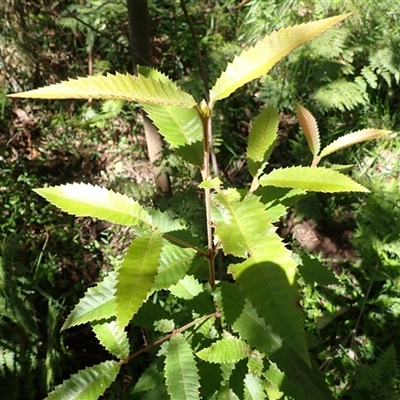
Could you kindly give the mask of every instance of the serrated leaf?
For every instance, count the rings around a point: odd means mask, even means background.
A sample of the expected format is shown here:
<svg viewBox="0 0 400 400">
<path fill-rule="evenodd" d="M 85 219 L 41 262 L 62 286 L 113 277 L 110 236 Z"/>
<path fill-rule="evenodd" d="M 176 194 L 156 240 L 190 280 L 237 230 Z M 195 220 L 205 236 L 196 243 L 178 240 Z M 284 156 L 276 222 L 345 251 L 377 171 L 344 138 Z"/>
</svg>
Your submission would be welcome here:
<svg viewBox="0 0 400 400">
<path fill-rule="evenodd" d="M 392 131 L 381 130 L 375 129 L 364 129 L 354 132 L 350 133 L 341 137 L 337 139 L 327 146 L 321 151 L 320 158 L 324 157 L 334 152 L 345 148 L 355 144 L 374 139 L 384 136 Z"/>
<path fill-rule="evenodd" d="M 319 131 L 317 123 L 313 115 L 305 108 L 299 104 L 297 104 L 296 113 L 301 127 L 306 137 L 308 145 L 313 155 L 317 156 L 320 150 L 320 142 Z"/>
<path fill-rule="evenodd" d="M 279 386 L 280 390 L 286 394 L 291 396 L 297 400 L 308 400 L 312 399 L 325 400 L 333 400 L 334 398 L 325 381 L 324 375 L 320 372 L 317 364 L 311 360 L 311 365 L 306 365 L 304 361 L 288 346 L 283 346 L 270 356 L 271 360 L 276 363 L 280 370 L 284 372 L 285 377 Z"/>
<path fill-rule="evenodd" d="M 166 233 L 185 229 L 179 220 L 175 219 L 167 212 L 163 212 L 157 209 L 152 208 L 146 211 L 151 217 L 154 226 L 158 228 L 162 233 Z"/>
<path fill-rule="evenodd" d="M 152 389 L 158 386 L 163 384 L 164 378 L 157 368 L 157 365 L 154 361 L 142 374 L 136 383 L 132 393 L 137 393 L 143 391 L 147 391 Z"/>
<path fill-rule="evenodd" d="M 204 291 L 203 285 L 199 283 L 197 279 L 196 279 L 191 275 L 186 275 L 184 278 L 180 279 L 178 283 L 169 287 L 170 292 L 175 296 L 183 299 L 188 300 L 192 299 Z"/>
<path fill-rule="evenodd" d="M 261 317 L 271 325 L 273 331 L 277 332 L 280 336 L 288 341 L 295 351 L 299 353 L 307 363 L 309 362 L 306 342 L 303 327 L 303 320 L 301 312 L 297 305 L 299 297 L 298 287 L 296 281 L 289 281 L 292 277 L 296 264 L 290 256 L 290 252 L 286 249 L 277 234 L 275 240 L 269 237 L 268 245 L 241 264 L 230 265 L 228 270 L 234 277 L 245 297 L 249 299 Z"/>
<path fill-rule="evenodd" d="M 239 339 L 231 338 L 233 339 L 224 339 L 214 342 L 211 346 L 196 353 L 199 358 L 205 361 L 212 363 L 222 364 L 231 363 L 235 363 L 245 358 L 250 356 L 251 349 L 247 343 Z"/>
<path fill-rule="evenodd" d="M 220 191 L 220 192 L 212 196 L 213 208 L 213 215 L 216 227 L 215 232 L 216 237 L 220 240 L 225 254 L 232 254 L 239 257 L 246 257 L 252 250 L 258 244 L 267 239 L 267 235 L 276 229 L 270 223 L 268 215 L 265 212 L 265 206 L 260 202 L 258 197 L 251 195 L 247 196 L 243 201 L 240 201 L 240 194 L 234 189 Z"/>
<path fill-rule="evenodd" d="M 198 370 L 199 368 L 200 382 L 200 394 L 202 399 L 209 399 L 221 386 L 222 376 L 222 372 L 219 364 L 215 364 L 203 363 L 199 363 Z"/>
<path fill-rule="evenodd" d="M 270 222 L 265 207 L 257 196 L 249 194 L 240 202 L 240 196 L 232 190 L 227 191 L 221 191 L 213 197 L 213 204 L 218 210 L 219 214 L 215 213 L 215 234 L 221 242 L 225 252 L 241 257 L 249 257 L 244 263 L 229 266 L 228 270 L 234 277 L 245 297 L 250 300 L 261 317 L 268 321 L 274 332 L 287 339 L 305 360 L 308 360 L 307 348 L 303 328 L 303 322 L 300 310 L 295 306 L 299 298 L 298 288 L 296 284 L 296 263 L 291 256 L 291 252 L 287 250 Z"/>
<path fill-rule="evenodd" d="M 370 191 L 350 178 L 336 171 L 322 167 L 315 168 L 311 167 L 304 167 L 298 166 L 296 167 L 282 168 L 276 169 L 267 175 L 260 177 L 260 184 L 264 186 L 273 186 L 302 189 L 307 191 L 330 192 L 343 192 L 347 191 L 354 192 L 368 192 Z"/>
<path fill-rule="evenodd" d="M 166 333 L 170 332 L 175 329 L 175 324 L 173 320 L 171 319 L 162 319 L 154 322 L 154 330 L 159 332 Z"/>
<path fill-rule="evenodd" d="M 126 359 L 129 355 L 129 343 L 127 335 L 124 329 L 118 326 L 115 320 L 110 322 L 102 322 L 92 323 L 92 328 L 95 334 L 101 345 L 105 347 L 111 354 L 121 359 Z"/>
<path fill-rule="evenodd" d="M 215 300 L 227 324 L 232 326 L 233 332 L 239 333 L 241 339 L 246 340 L 252 348 L 255 348 L 267 355 L 271 354 L 279 348 L 282 344 L 282 339 L 277 335 L 273 333 L 271 327 L 266 325 L 265 321 L 259 316 L 254 308 L 249 301 L 246 301 L 238 286 L 235 284 L 223 281 L 218 284 L 218 288 L 215 292 Z"/>
<path fill-rule="evenodd" d="M 135 238 L 129 247 L 121 266 L 118 271 L 115 297 L 116 299 L 116 315 L 118 324 L 122 327 L 126 326 L 145 300 L 152 287 L 159 263 L 162 243 L 162 236 L 160 230 L 149 232 L 140 237 Z"/>
<path fill-rule="evenodd" d="M 113 361 L 106 361 L 102 363 L 85 369 L 73 375 L 69 379 L 64 381 L 61 385 L 57 386 L 48 396 L 45 400 L 97 400 L 111 384 L 115 379 L 120 369 L 121 365 L 119 362 Z"/>
<path fill-rule="evenodd" d="M 165 374 L 167 389 L 171 399 L 175 399 L 196 400 L 200 399 L 199 395 L 200 379 L 194 356 L 191 347 L 183 335 L 177 334 L 170 339 L 165 360 Z"/>
<path fill-rule="evenodd" d="M 39 98 L 46 99 L 117 99 L 141 103 L 152 103 L 170 105 L 176 105 L 181 107 L 190 108 L 194 107 L 196 103 L 192 96 L 176 86 L 150 77 L 148 78 L 142 75 L 134 76 L 127 73 L 125 75 L 118 73 L 116 75 L 108 74 L 105 76 L 90 76 L 82 78 L 73 79 L 26 92 L 9 95 L 11 97 Z"/>
<path fill-rule="evenodd" d="M 160 258 L 160 263 L 153 287 L 156 290 L 167 289 L 172 285 L 176 284 L 180 279 L 184 277 L 187 272 L 190 268 L 193 260 L 196 254 L 195 250 L 188 248 L 182 248 L 168 243 L 163 246 Z"/>
<path fill-rule="evenodd" d="M 305 255 L 301 256 L 302 263 L 298 267 L 299 273 L 303 278 L 305 283 L 311 285 L 317 284 L 321 285 L 338 284 L 339 282 L 335 274 L 318 260 Z"/>
<path fill-rule="evenodd" d="M 171 145 L 171 147 L 176 148 L 182 146 L 191 144 L 202 140 L 203 134 L 202 122 L 195 108 L 186 109 L 186 108 L 175 106 L 163 106 L 146 103 L 142 106 L 159 130 L 159 131 Z"/>
<path fill-rule="evenodd" d="M 84 296 L 75 307 L 66 320 L 61 329 L 64 330 L 76 325 L 79 325 L 87 322 L 110 318 L 114 315 L 115 305 L 115 298 L 116 272 L 111 272 L 103 281 L 87 291 Z"/>
<path fill-rule="evenodd" d="M 138 225 L 151 227 L 152 223 L 151 218 L 138 202 L 126 196 L 95 185 L 80 183 L 69 184 L 46 188 L 34 189 L 34 191 L 65 212 L 78 216 L 88 216 L 105 220 L 118 224 L 130 226 Z"/>
<path fill-rule="evenodd" d="M 258 172 L 264 165 L 267 161 L 272 151 L 273 145 L 277 135 L 279 120 L 279 116 L 274 107 L 269 106 L 260 113 L 255 119 L 251 130 L 249 136 L 247 153 L 249 170 L 253 177 L 257 176 Z"/>
<path fill-rule="evenodd" d="M 274 32 L 257 43 L 255 46 L 243 51 L 239 56 L 236 56 L 232 63 L 229 63 L 226 69 L 217 80 L 210 92 L 210 100 L 211 106 L 218 100 L 227 97 L 237 89 L 245 84 L 266 74 L 274 65 L 278 61 L 298 47 L 319 35 L 332 26 L 349 16 L 351 14 L 346 14 L 321 20 L 286 28 Z"/>
<path fill-rule="evenodd" d="M 263 388 L 263 384 L 262 380 L 258 377 L 251 374 L 246 374 L 246 376 L 244 380 L 245 388 L 245 400 L 264 400 L 265 398 L 265 393 Z"/>
</svg>

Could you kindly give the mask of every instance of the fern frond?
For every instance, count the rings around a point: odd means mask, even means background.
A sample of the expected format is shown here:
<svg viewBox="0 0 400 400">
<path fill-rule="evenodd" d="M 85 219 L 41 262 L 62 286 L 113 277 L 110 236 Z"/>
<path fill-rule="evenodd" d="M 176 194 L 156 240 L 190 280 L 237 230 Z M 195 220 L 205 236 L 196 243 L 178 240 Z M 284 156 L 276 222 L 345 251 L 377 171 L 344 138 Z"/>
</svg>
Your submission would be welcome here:
<svg viewBox="0 0 400 400">
<path fill-rule="evenodd" d="M 355 109 L 354 108 L 359 105 L 365 105 L 369 101 L 367 93 L 362 89 L 360 85 L 355 82 L 350 82 L 344 79 L 339 79 L 317 89 L 312 96 L 313 99 L 318 101 L 324 109 L 331 109 L 336 108 L 342 111 Z"/>
</svg>

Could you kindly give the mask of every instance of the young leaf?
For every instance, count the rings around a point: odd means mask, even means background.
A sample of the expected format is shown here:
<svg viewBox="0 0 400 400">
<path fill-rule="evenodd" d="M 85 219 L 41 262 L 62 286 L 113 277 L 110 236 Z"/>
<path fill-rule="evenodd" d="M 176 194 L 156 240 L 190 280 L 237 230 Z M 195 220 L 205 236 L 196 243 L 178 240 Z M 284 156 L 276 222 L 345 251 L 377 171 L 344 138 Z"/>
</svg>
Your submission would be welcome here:
<svg viewBox="0 0 400 400">
<path fill-rule="evenodd" d="M 76 325 L 79 325 L 87 322 L 104 319 L 108 319 L 114 315 L 115 305 L 115 298 L 116 272 L 111 272 L 103 281 L 87 291 L 84 296 L 75 307 L 66 320 L 61 329 L 64 330 Z"/>
<path fill-rule="evenodd" d="M 177 284 L 169 287 L 170 292 L 176 297 L 188 300 L 192 299 L 204 291 L 203 286 L 191 275 L 186 275 L 184 278 L 180 279 Z"/>
<path fill-rule="evenodd" d="M 151 218 L 138 202 L 126 196 L 95 185 L 80 183 L 69 184 L 46 188 L 34 189 L 34 191 L 65 212 L 78 216 L 88 216 L 109 221 L 116 224 L 131 226 L 139 225 L 151 227 L 152 223 Z"/>
<path fill-rule="evenodd" d="M 191 347 L 183 335 L 179 334 L 173 336 L 169 342 L 165 362 L 165 375 L 168 393 L 172 399 L 196 400 L 200 399 L 199 395 L 200 379 L 194 356 Z"/>
<path fill-rule="evenodd" d="M 279 116 L 275 109 L 271 106 L 269 106 L 260 113 L 255 119 L 249 135 L 247 153 L 249 170 L 253 177 L 257 176 L 259 170 L 263 168 L 269 157 L 272 150 L 275 139 L 276 139 L 279 121 Z"/>
<path fill-rule="evenodd" d="M 196 103 L 192 96 L 180 89 L 175 85 L 151 78 L 147 78 L 142 75 L 135 76 L 128 74 L 123 75 L 119 73 L 115 75 L 109 74 L 106 76 L 90 76 L 83 78 L 72 79 L 56 84 L 25 92 L 10 95 L 10 97 L 40 98 L 45 99 L 117 99 L 141 103 L 152 103 L 170 105 L 175 105 L 186 108 L 190 108 L 195 107 Z"/>
<path fill-rule="evenodd" d="M 121 266 L 118 270 L 115 299 L 116 297 L 116 314 L 118 325 L 124 328 L 140 307 L 150 291 L 156 274 L 160 256 L 162 243 L 162 236 L 160 230 L 150 232 L 146 233 L 142 236 L 134 239 L 127 252 Z"/>
<path fill-rule="evenodd" d="M 183 278 L 189 269 L 196 254 L 195 250 L 188 248 L 181 248 L 171 244 L 167 243 L 163 246 L 160 259 L 160 263 L 153 287 L 154 290 L 166 289 L 175 284 L 182 278 Z"/>
<path fill-rule="evenodd" d="M 286 28 L 274 32 L 257 43 L 255 46 L 243 51 L 239 56 L 236 56 L 232 63 L 229 63 L 226 69 L 217 80 L 210 92 L 210 100 L 211 108 L 216 101 L 227 97 L 237 89 L 245 84 L 266 74 L 274 65 L 278 61 L 298 47 L 319 35 L 335 24 L 341 21 L 351 14 L 346 14 L 321 20 Z"/>
<path fill-rule="evenodd" d="M 320 142 L 319 131 L 317 123 L 313 115 L 305 108 L 299 104 L 297 104 L 296 112 L 298 117 L 299 123 L 305 135 L 310 149 L 313 155 L 316 156 L 318 155 L 320 148 Z"/>
<path fill-rule="evenodd" d="M 320 156 L 321 158 L 334 152 L 345 148 L 358 143 L 369 140 L 378 138 L 388 134 L 390 131 L 374 129 L 364 129 L 359 131 L 353 132 L 343 136 L 337 139 L 327 146 L 322 150 Z"/>
<path fill-rule="evenodd" d="M 126 332 L 122 328 L 117 325 L 116 321 L 112 321 L 110 322 L 104 322 L 92 323 L 92 328 L 97 338 L 104 347 L 112 354 L 117 357 L 121 359 L 127 358 L 129 355 L 129 343 L 128 338 Z"/>
<path fill-rule="evenodd" d="M 214 342 L 211 346 L 196 353 L 199 358 L 205 361 L 212 363 L 224 364 L 229 363 L 235 363 L 245 358 L 250 356 L 250 348 L 247 343 L 243 341 L 238 339 L 233 338 L 231 339 L 224 339 Z"/>
<path fill-rule="evenodd" d="M 260 176 L 260 184 L 264 186 L 273 186 L 302 189 L 308 191 L 329 192 L 343 192 L 347 191 L 364 192 L 368 192 L 370 191 L 350 178 L 336 171 L 322 167 L 315 168 L 296 166 L 298 167 L 282 168 L 276 169 L 267 175 Z"/>
<path fill-rule="evenodd" d="M 72 376 L 54 389 L 45 400 L 97 400 L 105 391 L 115 379 L 121 366 L 120 362 L 112 361 L 106 361 L 102 363 L 82 370 Z"/>
</svg>

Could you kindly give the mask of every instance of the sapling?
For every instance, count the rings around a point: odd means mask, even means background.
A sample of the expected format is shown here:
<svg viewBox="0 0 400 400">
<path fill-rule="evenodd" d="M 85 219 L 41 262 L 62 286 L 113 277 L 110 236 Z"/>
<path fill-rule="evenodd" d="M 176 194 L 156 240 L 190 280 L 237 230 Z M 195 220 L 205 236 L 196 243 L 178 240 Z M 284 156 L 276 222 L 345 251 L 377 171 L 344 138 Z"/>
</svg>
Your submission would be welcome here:
<svg viewBox="0 0 400 400">
<path fill-rule="evenodd" d="M 14 95 L 18 97 L 65 99 L 119 99 L 138 102 L 153 121 L 172 149 L 184 160 L 198 167 L 201 172 L 208 235 L 204 238 L 194 236 L 187 225 L 158 210 L 146 208 L 132 198 L 95 185 L 78 183 L 35 189 L 37 193 L 64 211 L 77 216 L 93 217 L 133 228 L 135 235 L 120 266 L 95 287 L 89 289 L 65 321 L 62 330 L 89 322 L 99 342 L 113 355 L 109 360 L 77 372 L 48 394 L 48 399 L 95 399 L 102 395 L 115 379 L 123 364 L 133 363 L 139 354 L 159 346 L 157 357 L 143 373 L 133 389 L 138 398 L 155 399 L 165 398 L 180 399 L 237 398 L 249 399 L 280 398 L 279 392 L 295 399 L 333 399 L 332 395 L 308 351 L 302 313 L 299 307 L 298 264 L 277 233 L 274 224 L 286 213 L 286 209 L 311 191 L 330 192 L 369 191 L 336 169 L 317 166 L 322 158 L 335 151 L 355 143 L 385 135 L 387 131 L 367 129 L 343 136 L 320 151 L 320 139 L 316 121 L 309 111 L 299 105 L 296 113 L 313 156 L 311 167 L 296 166 L 264 172 L 277 137 L 279 117 L 276 110 L 269 105 L 255 118 L 248 138 L 247 164 L 252 180 L 250 188 L 239 189 L 227 187 L 219 178 L 210 176 L 210 122 L 215 104 L 243 85 L 265 74 L 282 58 L 350 15 L 346 14 L 291 27 L 274 32 L 237 56 L 227 66 L 209 92 L 209 101 L 198 102 L 158 70 L 141 67 L 137 76 L 119 74 L 81 78 Z M 131 348 L 126 328 L 132 322 L 151 330 L 154 340 L 141 348 Z M 216 280 L 214 260 L 218 252 L 231 257 L 227 269 L 229 280 Z M 324 274 L 324 283 L 336 283 L 335 275 L 321 264 L 313 262 L 315 283 Z M 167 312 L 157 301 L 158 296 L 166 296 L 182 306 Z"/>
</svg>

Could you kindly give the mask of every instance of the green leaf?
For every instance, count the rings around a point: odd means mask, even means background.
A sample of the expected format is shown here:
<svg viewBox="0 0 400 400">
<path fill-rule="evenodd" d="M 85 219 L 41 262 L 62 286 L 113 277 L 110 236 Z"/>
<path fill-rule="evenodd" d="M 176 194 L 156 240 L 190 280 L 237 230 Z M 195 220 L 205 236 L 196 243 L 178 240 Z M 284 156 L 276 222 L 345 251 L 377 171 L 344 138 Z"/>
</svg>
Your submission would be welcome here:
<svg viewBox="0 0 400 400">
<path fill-rule="evenodd" d="M 262 380 L 258 377 L 251 374 L 246 374 L 246 376 L 244 380 L 246 396 L 245 394 L 245 400 L 263 400 L 267 397 L 265 397 L 265 393 L 263 388 L 263 384 Z"/>
<path fill-rule="evenodd" d="M 256 311 L 249 301 L 246 301 L 242 293 L 237 285 L 229 282 L 220 282 L 215 292 L 217 304 L 227 324 L 232 326 L 233 332 L 239 333 L 241 339 L 246 340 L 252 348 L 255 348 L 267 355 L 271 354 L 281 347 L 282 343 L 282 339 L 277 335 L 273 333 L 271 327 L 266 325 L 264 319 L 260 318 Z"/>
<path fill-rule="evenodd" d="M 127 325 L 130 320 L 140 307 L 148 295 L 152 287 L 159 263 L 162 243 L 162 236 L 160 230 L 149 232 L 140 237 L 135 238 L 129 248 L 122 264 L 118 271 L 116 290 L 116 315 L 119 326 L 123 327 Z"/>
<path fill-rule="evenodd" d="M 54 389 L 45 400 L 97 400 L 111 384 L 115 379 L 119 371 L 121 364 L 115 361 L 106 361 L 101 364 L 86 368 L 73 375 L 68 379 Z"/>
<path fill-rule="evenodd" d="M 296 112 L 301 127 L 306 137 L 308 145 L 311 151 L 314 156 L 318 155 L 320 148 L 320 142 L 319 131 L 317 123 L 313 115 L 305 108 L 299 104 L 297 104 Z"/>
<path fill-rule="evenodd" d="M 264 167 L 272 151 L 275 139 L 276 139 L 279 121 L 279 116 L 274 107 L 269 106 L 260 113 L 255 119 L 249 135 L 247 153 L 249 170 L 253 177 L 257 176 L 260 169 Z"/>
<path fill-rule="evenodd" d="M 176 284 L 180 279 L 184 277 L 187 272 L 190 268 L 193 260 L 196 254 L 195 250 L 188 248 L 181 248 L 171 244 L 167 243 L 163 246 L 160 259 L 160 263 L 153 287 L 154 290 L 167 289 L 172 285 Z"/>
<path fill-rule="evenodd" d="M 164 382 L 164 378 L 159 371 L 156 362 L 153 362 L 142 374 L 138 380 L 132 392 L 136 393 L 150 390 L 158 386 L 162 386 L 163 382 Z"/>
<path fill-rule="evenodd" d="M 158 128 L 160 132 L 171 145 L 174 148 L 194 143 L 202 140 L 203 134 L 202 122 L 195 108 L 191 108 L 189 109 L 176 106 L 163 106 L 144 103 L 143 108 Z"/>
<path fill-rule="evenodd" d="M 196 279 L 191 275 L 186 275 L 184 278 L 180 279 L 177 284 L 169 287 L 170 292 L 175 296 L 183 299 L 188 300 L 192 299 L 204 291 L 203 285 L 199 283 L 197 279 Z"/>
<path fill-rule="evenodd" d="M 221 386 L 222 377 L 222 373 L 220 365 L 216 364 L 211 364 L 203 362 L 204 363 L 199 363 L 200 387 L 200 394 L 202 399 L 209 399 Z"/>
<path fill-rule="evenodd" d="M 199 395 L 200 379 L 194 356 L 191 347 L 183 335 L 177 334 L 170 339 L 165 360 L 165 375 L 168 393 L 172 399 L 176 399 L 195 400 L 200 399 Z"/>
<path fill-rule="evenodd" d="M 321 20 L 286 28 L 274 32 L 257 43 L 255 46 L 243 51 L 239 56 L 236 56 L 232 63 L 229 63 L 226 69 L 217 80 L 210 93 L 210 100 L 211 106 L 218 100 L 227 97 L 237 89 L 247 83 L 264 75 L 281 59 L 290 53 L 296 48 L 314 38 L 350 15 L 350 13 Z"/>
<path fill-rule="evenodd" d="M 181 107 L 190 108 L 194 107 L 196 103 L 192 96 L 173 84 L 162 82 L 158 79 L 148 78 L 142 75 L 135 76 L 128 74 L 123 75 L 118 72 L 116 75 L 108 74 L 105 76 L 90 76 L 83 78 L 72 79 L 56 84 L 25 92 L 10 95 L 10 97 L 21 97 L 30 98 L 53 99 L 117 99 L 141 103 L 152 103 L 170 105 L 176 105 Z"/>
<path fill-rule="evenodd" d="M 309 191 L 328 192 L 343 192 L 347 191 L 366 192 L 370 191 L 350 178 L 336 171 L 322 167 L 315 168 L 313 167 L 302 167 L 298 166 L 296 167 L 284 168 L 276 169 L 267 175 L 263 175 L 260 179 L 260 184 L 264 186 L 271 186 L 293 188 L 301 189 Z"/>
<path fill-rule="evenodd" d="M 321 158 L 334 152 L 345 148 L 355 144 L 374 139 L 384 136 L 392 131 L 381 130 L 375 129 L 364 129 L 354 132 L 350 133 L 341 137 L 337 139 L 327 146 L 322 150 L 320 156 Z"/>
<path fill-rule="evenodd" d="M 253 195 L 249 195 L 242 201 L 240 201 L 240 194 L 235 189 L 221 190 L 218 194 L 212 196 L 213 209 L 213 215 L 216 227 L 215 232 L 216 237 L 220 240 L 225 254 L 232 254 L 239 257 L 245 257 L 252 252 L 253 248 L 265 241 L 270 233 L 276 229 L 270 224 L 269 216 L 265 213 L 265 206 L 259 200 L 259 198 Z"/>
<path fill-rule="evenodd" d="M 250 356 L 250 348 L 247 343 L 239 339 L 231 338 L 233 339 L 224 339 L 214 342 L 211 346 L 196 353 L 199 358 L 205 361 L 212 363 L 224 364 L 229 363 L 235 363 L 245 358 Z"/>
<path fill-rule="evenodd" d="M 334 398 L 325 381 L 324 375 L 320 372 L 317 364 L 311 360 L 311 364 L 307 365 L 289 346 L 283 346 L 270 356 L 271 360 L 276 363 L 280 370 L 285 373 L 285 378 L 279 386 L 280 390 L 286 394 L 291 396 L 297 400 L 308 400 L 312 399 L 325 400 L 333 400 Z"/>
<path fill-rule="evenodd" d="M 301 313 L 296 305 L 299 298 L 298 288 L 296 282 L 296 263 L 291 256 L 291 252 L 286 249 L 281 239 L 275 232 L 275 228 L 271 224 L 264 206 L 254 194 L 248 194 L 241 202 L 239 192 L 232 190 L 219 191 L 213 198 L 213 203 L 215 207 L 215 234 L 221 242 L 225 252 L 241 257 L 249 257 L 244 263 L 229 266 L 227 271 L 233 275 L 245 297 L 250 300 L 258 312 L 271 326 L 273 331 L 278 333 L 281 337 L 288 340 L 305 360 L 308 360 L 307 348 L 303 330 L 303 322 Z"/>
<path fill-rule="evenodd" d="M 66 320 L 61 329 L 64 330 L 76 325 L 79 325 L 87 322 L 104 319 L 108 319 L 114 315 L 115 307 L 115 298 L 116 272 L 111 272 L 103 281 L 87 291 L 84 296 L 75 307 Z"/>
<path fill-rule="evenodd" d="M 126 196 L 101 187 L 82 183 L 74 183 L 47 188 L 34 189 L 34 191 L 65 212 L 78 216 L 88 216 L 109 221 L 116 224 L 131 226 L 139 225 L 151 227 L 152 223 L 151 218 L 138 202 Z"/>
<path fill-rule="evenodd" d="M 110 322 L 102 322 L 92 323 L 92 328 L 97 338 L 104 347 L 112 354 L 117 357 L 121 359 L 126 359 L 129 355 L 129 343 L 128 338 L 126 332 L 122 328 L 117 325 L 116 321 L 112 321 Z"/>
<path fill-rule="evenodd" d="M 174 320 L 170 319 L 162 319 L 154 322 L 154 330 L 159 332 L 166 333 L 172 332 L 175 328 L 175 325 Z"/>
<path fill-rule="evenodd" d="M 301 256 L 302 263 L 298 267 L 299 273 L 303 278 L 305 283 L 311 285 L 317 284 L 321 285 L 338 284 L 339 282 L 335 274 L 318 260 L 305 255 Z"/>
</svg>

